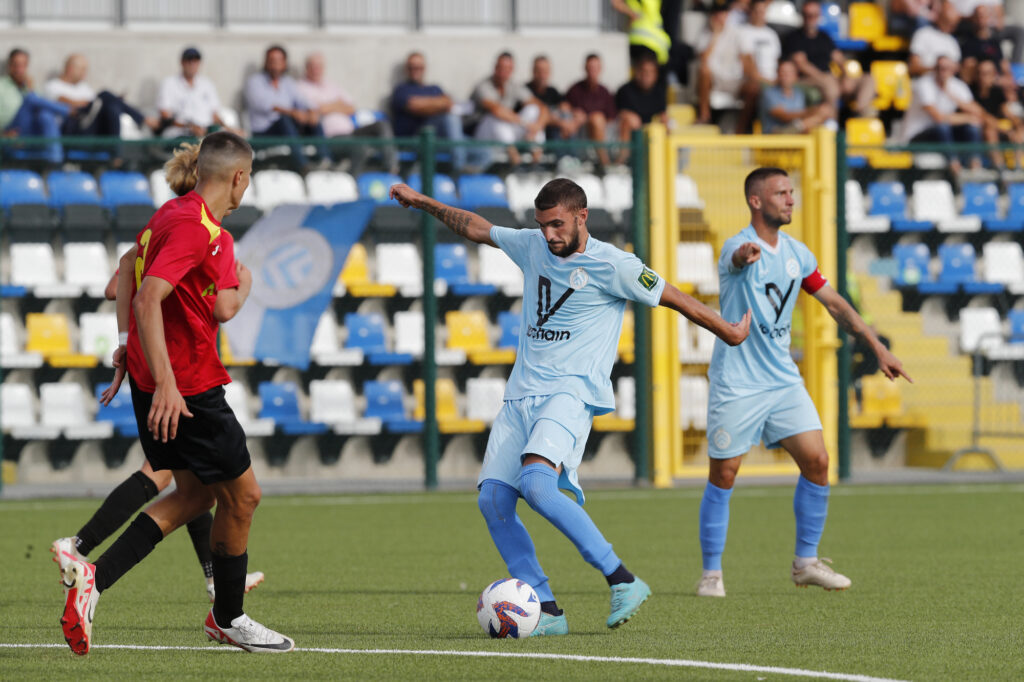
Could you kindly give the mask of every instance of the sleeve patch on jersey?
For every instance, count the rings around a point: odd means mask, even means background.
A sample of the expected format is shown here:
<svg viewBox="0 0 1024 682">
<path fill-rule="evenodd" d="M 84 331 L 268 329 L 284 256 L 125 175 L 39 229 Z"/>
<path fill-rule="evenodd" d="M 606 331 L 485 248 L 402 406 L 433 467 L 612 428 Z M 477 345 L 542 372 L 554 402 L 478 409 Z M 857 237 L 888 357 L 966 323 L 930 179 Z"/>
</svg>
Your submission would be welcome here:
<svg viewBox="0 0 1024 682">
<path fill-rule="evenodd" d="M 817 268 L 815 271 L 802 280 L 802 289 L 809 294 L 814 294 L 824 286 L 827 284 L 827 281 Z"/>
<path fill-rule="evenodd" d="M 659 281 L 659 277 L 656 273 L 645 266 L 639 276 L 638 279 L 639 284 L 649 291 L 652 291 Z"/>
</svg>

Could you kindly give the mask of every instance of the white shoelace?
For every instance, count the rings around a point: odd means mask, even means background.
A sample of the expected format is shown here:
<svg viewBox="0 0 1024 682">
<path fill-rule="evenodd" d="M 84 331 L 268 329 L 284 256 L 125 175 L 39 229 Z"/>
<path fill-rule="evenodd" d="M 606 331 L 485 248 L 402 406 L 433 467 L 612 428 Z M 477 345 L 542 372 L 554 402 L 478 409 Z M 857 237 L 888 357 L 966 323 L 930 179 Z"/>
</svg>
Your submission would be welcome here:
<svg viewBox="0 0 1024 682">
<path fill-rule="evenodd" d="M 259 623 L 244 615 L 245 620 L 236 627 L 246 643 L 263 644 L 268 644 L 275 643 L 282 640 L 274 638 L 275 635 L 280 638 L 280 635 Z"/>
</svg>

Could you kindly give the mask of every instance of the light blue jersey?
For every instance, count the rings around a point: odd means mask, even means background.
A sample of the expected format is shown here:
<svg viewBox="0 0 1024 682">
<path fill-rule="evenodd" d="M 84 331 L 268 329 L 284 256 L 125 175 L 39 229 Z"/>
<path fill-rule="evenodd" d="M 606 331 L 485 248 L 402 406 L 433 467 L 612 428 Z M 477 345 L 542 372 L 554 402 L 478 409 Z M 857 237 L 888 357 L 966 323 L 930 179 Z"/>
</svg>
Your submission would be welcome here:
<svg viewBox="0 0 1024 682">
<path fill-rule="evenodd" d="M 663 279 L 644 265 L 639 258 L 591 236 L 587 240 L 585 251 L 562 258 L 551 253 L 541 231 L 537 229 L 517 229 L 495 226 L 490 231 L 491 240 L 521 268 L 525 277 L 522 318 L 516 361 L 507 384 L 504 399 L 508 401 L 527 397 L 568 393 L 592 408 L 595 415 L 611 412 L 616 408 L 610 374 L 616 355 L 626 301 L 637 301 L 653 307 L 659 304 L 665 283 Z"/>
<path fill-rule="evenodd" d="M 790 334 L 793 312 L 803 280 L 817 271 L 817 260 L 803 243 L 780 231 L 777 246 L 772 247 L 759 238 L 753 226 L 749 226 L 726 241 L 718 264 L 721 313 L 726 320 L 738 320 L 749 309 L 753 311 L 749 337 L 738 346 L 730 347 L 720 339 L 716 340 L 708 375 L 712 401 L 732 400 L 749 396 L 765 391 L 802 383 L 802 377 L 790 354 Z M 758 243 L 761 248 L 760 260 L 739 270 L 732 265 L 732 256 L 736 249 L 746 242 Z"/>
</svg>

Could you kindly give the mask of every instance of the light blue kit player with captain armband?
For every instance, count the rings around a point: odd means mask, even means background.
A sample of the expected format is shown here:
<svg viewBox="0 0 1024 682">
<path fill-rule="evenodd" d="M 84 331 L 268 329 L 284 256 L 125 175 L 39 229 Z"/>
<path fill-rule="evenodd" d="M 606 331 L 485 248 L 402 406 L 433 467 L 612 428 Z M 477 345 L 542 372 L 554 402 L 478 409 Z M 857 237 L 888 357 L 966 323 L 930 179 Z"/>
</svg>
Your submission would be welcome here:
<svg viewBox="0 0 1024 682">
<path fill-rule="evenodd" d="M 759 168 L 748 174 L 743 192 L 751 212 L 751 224 L 724 243 L 718 266 L 722 314 L 727 317 L 746 310 L 754 311 L 749 339 L 735 348 L 716 342 L 709 371 L 708 440 L 710 471 L 700 509 L 700 538 L 704 570 L 696 589 L 699 596 L 725 596 L 721 562 L 729 520 L 729 500 L 743 454 L 763 440 L 768 447 L 783 447 L 801 469 L 793 501 L 796 524 L 796 547 L 790 576 L 797 586 L 819 585 L 827 590 L 846 590 L 852 583 L 816 555 L 824 528 L 829 494 L 828 461 L 819 417 L 789 351 L 792 316 L 800 288 L 820 301 L 844 330 L 862 339 L 876 353 L 881 371 L 892 381 L 899 375 L 909 380 L 899 360 L 889 352 L 849 303 L 830 286 L 819 271 L 815 257 L 804 244 L 781 231 L 782 226 L 791 223 L 794 203 L 793 186 L 785 171 L 777 168 Z"/>
<path fill-rule="evenodd" d="M 542 188 L 535 200 L 537 229 L 514 229 L 492 225 L 477 214 L 449 207 L 400 184 L 391 187 L 391 196 L 404 205 L 427 211 L 463 238 L 501 248 L 525 273 L 523 316 L 516 361 L 506 388 L 504 405 L 492 427 L 479 480 L 479 506 L 493 540 L 512 577 L 531 584 L 542 603 L 542 616 L 535 635 L 568 634 L 568 623 L 556 600 L 537 558 L 533 543 L 516 510 L 519 497 L 570 539 L 588 563 L 601 571 L 611 589 L 611 612 L 605 624 L 612 629 L 630 620 L 652 591 L 626 568 L 583 508 L 584 496 L 576 475 L 594 416 L 615 410 L 611 373 L 627 301 L 670 307 L 714 333 L 730 346 L 741 343 L 749 332 L 750 313 L 740 313 L 731 324 L 709 308 L 664 281 L 635 256 L 589 236 L 586 225 L 587 201 L 584 191 L 569 179 L 554 179 Z M 573 493 L 574 501 L 559 490 Z"/>
</svg>

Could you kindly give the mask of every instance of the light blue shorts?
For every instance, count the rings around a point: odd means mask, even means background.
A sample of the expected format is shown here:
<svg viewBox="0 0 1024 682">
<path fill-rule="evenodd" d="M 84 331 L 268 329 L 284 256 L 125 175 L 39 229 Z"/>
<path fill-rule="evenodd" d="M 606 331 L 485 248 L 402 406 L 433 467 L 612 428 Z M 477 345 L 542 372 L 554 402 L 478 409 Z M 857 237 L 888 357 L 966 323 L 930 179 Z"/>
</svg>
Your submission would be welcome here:
<svg viewBox="0 0 1024 682">
<path fill-rule="evenodd" d="M 742 455 L 763 440 L 768 448 L 777 448 L 781 440 L 800 433 L 822 429 L 821 422 L 813 402 L 803 384 L 796 384 L 789 386 L 731 400 L 715 400 L 713 393 L 709 401 L 707 428 L 709 457 L 717 459 L 725 459 Z"/>
<path fill-rule="evenodd" d="M 536 454 L 562 467 L 558 488 L 572 492 L 579 504 L 584 504 L 584 495 L 579 485 L 577 470 L 581 462 L 593 419 L 593 408 L 574 396 L 565 392 L 544 396 L 533 396 L 505 402 L 491 428 L 481 471 L 478 480 L 478 487 L 487 479 L 497 480 L 521 491 L 520 481 L 523 457 L 527 454 Z"/>
</svg>

